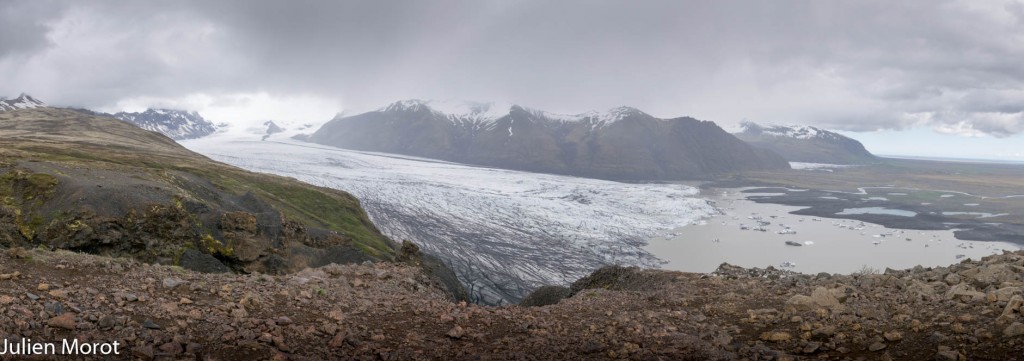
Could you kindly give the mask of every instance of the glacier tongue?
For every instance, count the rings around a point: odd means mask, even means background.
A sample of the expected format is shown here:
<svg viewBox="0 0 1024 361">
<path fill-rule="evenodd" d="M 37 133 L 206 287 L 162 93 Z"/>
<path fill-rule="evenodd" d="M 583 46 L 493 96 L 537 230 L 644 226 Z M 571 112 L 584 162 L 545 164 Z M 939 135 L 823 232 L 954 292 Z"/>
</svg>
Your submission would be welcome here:
<svg viewBox="0 0 1024 361">
<path fill-rule="evenodd" d="M 375 224 L 386 234 L 396 240 L 412 240 L 450 265 L 476 301 L 489 304 L 516 302 L 536 287 L 547 284 L 567 284 L 603 265 L 615 264 L 657 267 L 660 261 L 642 248 L 651 237 L 694 222 L 718 211 L 703 199 L 697 198 L 698 190 L 689 186 L 669 184 L 629 184 L 598 180 L 476 167 L 395 155 L 353 151 L 294 141 L 285 142 L 225 139 L 216 136 L 182 142 L 186 147 L 215 159 L 250 170 L 294 177 L 312 184 L 348 191 L 359 198 Z"/>
</svg>

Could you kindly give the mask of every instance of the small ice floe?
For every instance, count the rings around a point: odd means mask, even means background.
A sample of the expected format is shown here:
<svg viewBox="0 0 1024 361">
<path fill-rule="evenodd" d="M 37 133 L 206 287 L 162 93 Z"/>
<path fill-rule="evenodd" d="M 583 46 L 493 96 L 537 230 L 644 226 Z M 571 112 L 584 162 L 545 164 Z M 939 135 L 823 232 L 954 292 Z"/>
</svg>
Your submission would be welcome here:
<svg viewBox="0 0 1024 361">
<path fill-rule="evenodd" d="M 812 241 L 806 241 L 802 243 L 804 243 L 804 245 L 814 245 L 814 242 Z"/>
<path fill-rule="evenodd" d="M 796 231 L 789 228 L 788 228 L 775 232 L 778 234 L 783 235 L 790 234 L 794 234 L 798 233 Z"/>
<path fill-rule="evenodd" d="M 875 241 L 873 241 L 872 244 L 876 245 L 876 246 L 882 243 L 881 241 L 877 240 Z"/>
<path fill-rule="evenodd" d="M 716 238 L 711 241 L 714 243 L 719 243 L 720 241 L 720 239 L 718 238 Z"/>
<path fill-rule="evenodd" d="M 962 254 L 959 254 L 955 255 L 956 260 L 957 259 L 961 259 L 966 257 L 966 255 Z"/>
<path fill-rule="evenodd" d="M 803 246 L 804 244 L 799 242 L 793 241 L 785 241 L 785 244 L 789 246 Z"/>
<path fill-rule="evenodd" d="M 780 266 L 782 268 L 791 268 L 796 267 L 796 263 L 787 261 L 780 263 L 779 267 Z"/>
</svg>

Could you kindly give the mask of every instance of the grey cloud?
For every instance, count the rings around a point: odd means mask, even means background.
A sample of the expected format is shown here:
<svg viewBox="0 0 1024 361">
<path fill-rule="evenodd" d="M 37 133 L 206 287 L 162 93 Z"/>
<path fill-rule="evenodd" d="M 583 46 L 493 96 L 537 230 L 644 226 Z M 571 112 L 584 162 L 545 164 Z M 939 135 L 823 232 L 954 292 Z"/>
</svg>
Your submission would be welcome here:
<svg viewBox="0 0 1024 361">
<path fill-rule="evenodd" d="M 58 9 L 42 1 L 22 2 L 6 4 L 0 8 L 0 57 L 8 57 L 20 55 L 27 52 L 36 51 L 49 45 L 46 35 L 46 22 L 60 15 Z"/>
<path fill-rule="evenodd" d="M 263 91 L 273 94 L 304 94 L 340 100 L 350 108 L 367 109 L 401 98 L 503 100 L 554 111 L 575 112 L 630 104 L 664 117 L 689 115 L 730 125 L 744 119 L 813 124 L 854 131 L 903 128 L 918 125 L 976 130 L 1000 136 L 1023 131 L 1019 112 L 1024 102 L 1024 6 L 1021 1 L 793 1 L 771 2 L 723 1 L 357 1 L 185 1 L 173 2 L 5 2 L 0 13 L 0 72 L 17 75 L 0 85 L 0 93 L 33 92 L 55 103 L 98 107 L 139 96 L 173 98 L 201 92 L 212 94 Z"/>
</svg>

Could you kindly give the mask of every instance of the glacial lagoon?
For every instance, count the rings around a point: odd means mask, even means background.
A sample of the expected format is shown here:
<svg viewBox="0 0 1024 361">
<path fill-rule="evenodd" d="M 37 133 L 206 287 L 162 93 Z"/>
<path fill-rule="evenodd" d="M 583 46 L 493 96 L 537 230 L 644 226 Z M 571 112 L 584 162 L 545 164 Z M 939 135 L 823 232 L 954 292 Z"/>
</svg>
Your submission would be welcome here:
<svg viewBox="0 0 1024 361">
<path fill-rule="evenodd" d="M 955 238 L 952 230 L 929 231 L 894 229 L 871 223 L 845 219 L 835 219 L 789 214 L 800 207 L 755 202 L 747 200 L 747 196 L 766 194 L 742 194 L 740 189 L 705 190 L 705 195 L 716 202 L 723 214 L 714 216 L 692 225 L 676 229 L 668 236 L 651 239 L 646 249 L 664 261 L 661 268 L 693 272 L 711 272 L 724 262 L 745 267 L 762 267 L 772 266 L 805 273 L 850 273 L 864 270 L 905 269 L 916 265 L 931 266 L 946 266 L 970 258 L 974 259 L 1008 250 L 1018 250 L 1021 246 L 1003 242 L 960 241 Z M 883 214 L 900 217 L 914 215 L 909 211 L 878 207 L 845 209 L 848 214 L 864 213 Z"/>
</svg>

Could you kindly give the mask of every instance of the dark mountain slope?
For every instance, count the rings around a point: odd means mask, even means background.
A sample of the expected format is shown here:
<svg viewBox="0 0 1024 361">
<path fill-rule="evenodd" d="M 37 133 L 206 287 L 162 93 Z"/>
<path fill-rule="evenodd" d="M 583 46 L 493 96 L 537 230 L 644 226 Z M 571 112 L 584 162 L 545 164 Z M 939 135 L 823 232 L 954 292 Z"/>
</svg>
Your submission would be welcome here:
<svg viewBox="0 0 1024 361">
<path fill-rule="evenodd" d="M 712 177 L 717 174 L 739 171 L 788 168 L 788 164 L 770 152 L 758 151 L 723 130 L 713 123 L 689 118 L 659 119 L 632 108 L 617 108 L 605 113 L 587 113 L 576 115 L 557 115 L 513 105 L 507 107 L 490 104 L 475 104 L 452 110 L 428 102 L 402 101 L 379 110 L 349 117 L 339 117 L 327 123 L 309 138 L 311 142 L 351 149 L 394 153 L 502 168 L 619 180 L 663 180 Z"/>
<path fill-rule="evenodd" d="M 788 161 L 835 164 L 859 164 L 872 163 L 878 160 L 874 155 L 867 151 L 860 142 L 837 133 L 810 126 L 763 126 L 746 121 L 743 125 L 742 131 L 734 135 L 756 147 L 766 149 L 779 154 Z"/>
</svg>

